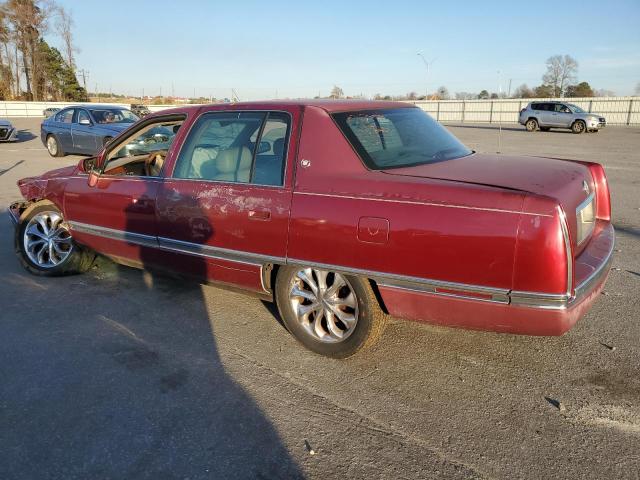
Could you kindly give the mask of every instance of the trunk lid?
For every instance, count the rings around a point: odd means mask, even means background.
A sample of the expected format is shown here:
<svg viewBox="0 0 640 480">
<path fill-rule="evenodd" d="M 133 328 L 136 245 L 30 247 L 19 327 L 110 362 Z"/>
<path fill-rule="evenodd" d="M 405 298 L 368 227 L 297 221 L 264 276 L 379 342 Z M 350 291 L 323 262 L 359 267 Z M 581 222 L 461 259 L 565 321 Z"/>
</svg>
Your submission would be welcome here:
<svg viewBox="0 0 640 480">
<path fill-rule="evenodd" d="M 567 217 L 569 230 L 575 246 L 577 232 L 576 219 L 576 209 L 595 189 L 588 167 L 579 163 L 558 159 L 538 157 L 479 154 L 475 153 L 466 157 L 416 166 L 386 170 L 386 174 L 436 179 L 496 187 L 551 197 L 557 200 L 564 210 Z M 578 254 L 578 248 L 573 249 Z M 588 188 L 587 192 L 584 181 Z M 581 247 L 588 243 L 584 242 Z"/>
</svg>

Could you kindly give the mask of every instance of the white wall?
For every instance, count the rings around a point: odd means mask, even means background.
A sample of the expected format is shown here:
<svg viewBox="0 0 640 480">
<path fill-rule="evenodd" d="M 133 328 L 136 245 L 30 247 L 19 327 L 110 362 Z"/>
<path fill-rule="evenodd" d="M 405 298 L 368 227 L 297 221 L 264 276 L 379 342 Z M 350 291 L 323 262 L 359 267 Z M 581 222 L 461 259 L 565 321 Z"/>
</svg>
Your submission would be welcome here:
<svg viewBox="0 0 640 480">
<path fill-rule="evenodd" d="M 518 121 L 519 111 L 526 106 L 528 102 L 535 100 L 543 101 L 548 99 L 499 99 L 497 100 L 470 100 L 418 101 L 412 102 L 427 112 L 440 122 L 447 123 L 514 123 Z M 561 99 L 575 104 L 587 111 L 601 114 L 606 118 L 609 125 L 640 125 L 640 97 L 597 97 L 593 98 L 583 98 Z M 50 102 L 0 102 L 0 117 L 42 117 L 42 111 L 48 107 L 54 107 L 63 108 L 70 105 L 78 105 L 78 103 Z M 169 108 L 174 108 L 176 105 L 148 105 L 149 110 L 153 112 Z M 128 108 L 129 104 L 108 103 Z"/>
<path fill-rule="evenodd" d="M 525 107 L 531 101 L 543 101 L 551 99 L 512 99 L 478 100 L 411 101 L 441 122 L 446 123 L 517 123 L 520 110 Z M 640 97 L 586 97 L 588 98 L 553 99 L 572 103 L 589 112 L 600 114 L 605 117 L 608 125 L 640 125 Z"/>
</svg>

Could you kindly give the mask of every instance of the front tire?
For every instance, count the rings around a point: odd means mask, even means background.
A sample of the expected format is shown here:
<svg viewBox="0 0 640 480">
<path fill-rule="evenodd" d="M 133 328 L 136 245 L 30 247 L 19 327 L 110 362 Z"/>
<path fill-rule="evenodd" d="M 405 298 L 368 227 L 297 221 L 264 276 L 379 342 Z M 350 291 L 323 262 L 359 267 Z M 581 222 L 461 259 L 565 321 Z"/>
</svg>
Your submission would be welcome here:
<svg viewBox="0 0 640 480">
<path fill-rule="evenodd" d="M 68 227 L 59 209 L 49 201 L 41 201 L 30 206 L 22 214 L 15 232 L 15 239 L 14 244 L 16 253 L 23 267 L 32 274 L 40 276 L 59 276 L 84 272 L 90 268 L 96 256 L 75 244 Z"/>
<path fill-rule="evenodd" d="M 585 132 L 586 130 L 586 125 L 584 121 L 580 120 L 576 120 L 572 125 L 571 129 L 574 134 L 581 134 Z"/>
<path fill-rule="evenodd" d="M 52 133 L 46 137 L 46 147 L 49 154 L 53 157 L 60 157 L 65 156 L 65 153 L 61 147 L 56 137 Z"/>
<path fill-rule="evenodd" d="M 538 128 L 538 123 L 536 119 L 531 118 L 525 123 L 525 127 L 528 132 L 533 132 L 537 130 Z"/>
<path fill-rule="evenodd" d="M 334 358 L 345 358 L 354 354 L 359 350 L 373 345 L 381 335 L 386 324 L 386 315 L 382 312 L 371 286 L 367 280 L 337 272 L 297 266 L 281 267 L 277 273 L 275 294 L 277 305 L 285 326 L 294 337 L 308 349 L 322 355 Z"/>
</svg>

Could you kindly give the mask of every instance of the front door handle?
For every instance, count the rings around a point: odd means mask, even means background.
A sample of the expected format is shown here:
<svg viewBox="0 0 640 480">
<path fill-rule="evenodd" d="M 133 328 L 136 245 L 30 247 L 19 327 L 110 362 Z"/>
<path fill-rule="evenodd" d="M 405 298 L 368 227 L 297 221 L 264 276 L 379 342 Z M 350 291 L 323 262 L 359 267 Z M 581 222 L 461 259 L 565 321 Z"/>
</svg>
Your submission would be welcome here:
<svg viewBox="0 0 640 480">
<path fill-rule="evenodd" d="M 264 221 L 270 220 L 271 216 L 271 214 L 270 210 L 249 210 L 248 215 L 249 219 L 253 220 L 257 220 Z"/>
</svg>

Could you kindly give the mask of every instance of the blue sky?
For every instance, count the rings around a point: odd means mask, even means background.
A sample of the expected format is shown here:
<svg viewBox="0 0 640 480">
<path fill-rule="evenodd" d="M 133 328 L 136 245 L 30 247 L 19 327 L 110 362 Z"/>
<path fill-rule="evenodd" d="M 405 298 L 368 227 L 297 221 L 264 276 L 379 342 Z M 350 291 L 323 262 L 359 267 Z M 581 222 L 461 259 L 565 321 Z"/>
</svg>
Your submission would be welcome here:
<svg viewBox="0 0 640 480">
<path fill-rule="evenodd" d="M 586 80 L 595 88 L 612 90 L 619 95 L 631 95 L 640 81 L 640 1 L 554 1 L 519 2 L 337 1 L 174 1 L 112 0 L 106 3 L 82 0 L 57 0 L 73 12 L 75 41 L 81 51 L 77 56 L 78 67 L 90 71 L 87 88 L 131 94 L 164 95 L 230 97 L 233 87 L 242 100 L 327 95 L 335 83 L 347 94 L 400 94 L 445 86 L 452 92 L 498 91 L 498 83 L 505 92 L 511 79 L 513 89 L 525 82 L 531 87 L 540 84 L 546 58 L 555 54 L 570 54 L 579 61 L 578 81 Z M 429 75 L 417 52 L 433 62 Z M 60 45 L 59 40 L 50 35 L 51 44 Z"/>
</svg>

